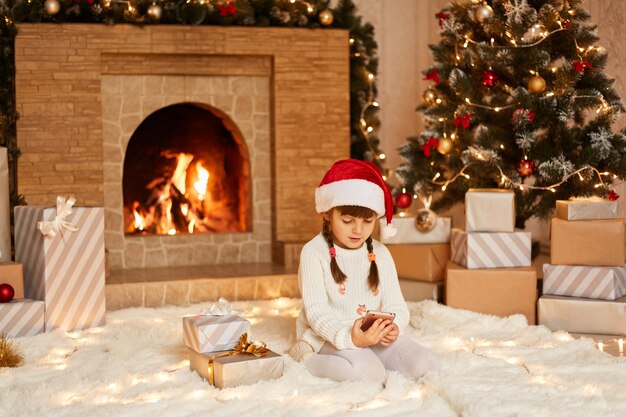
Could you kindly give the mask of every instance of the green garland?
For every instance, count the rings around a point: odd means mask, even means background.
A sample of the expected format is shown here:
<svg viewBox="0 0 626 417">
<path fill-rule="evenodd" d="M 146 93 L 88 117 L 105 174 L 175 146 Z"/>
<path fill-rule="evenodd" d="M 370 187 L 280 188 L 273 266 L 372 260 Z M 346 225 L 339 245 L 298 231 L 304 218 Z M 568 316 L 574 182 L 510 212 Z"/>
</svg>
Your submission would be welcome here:
<svg viewBox="0 0 626 417">
<path fill-rule="evenodd" d="M 45 0 L 0 0 L 0 145 L 9 149 L 11 204 L 23 203 L 23 198 L 17 194 L 16 168 L 19 151 L 16 141 L 16 122 L 18 118 L 15 103 L 15 91 L 14 42 L 17 32 L 16 23 L 25 22 L 59 23 L 72 22 L 103 24 L 131 23 L 141 25 L 158 24 L 209 25 L 266 26 L 309 28 L 336 28 L 349 30 L 351 39 L 350 69 L 351 157 L 373 161 L 382 169 L 378 138 L 374 135 L 380 124 L 377 114 L 378 108 L 370 105 L 376 93 L 375 80 L 378 63 L 373 25 L 363 23 L 352 0 L 340 0 L 336 8 L 329 9 L 329 0 L 232 0 L 164 0 L 160 1 L 144 0 L 50 0 L 60 7 L 54 15 L 47 14 Z M 320 23 L 324 17 L 328 18 L 328 11 L 332 12 L 332 23 L 324 25 Z M 363 121 L 375 130 L 371 132 L 363 131 L 362 126 Z M 375 76 L 372 81 L 369 74 Z"/>
</svg>

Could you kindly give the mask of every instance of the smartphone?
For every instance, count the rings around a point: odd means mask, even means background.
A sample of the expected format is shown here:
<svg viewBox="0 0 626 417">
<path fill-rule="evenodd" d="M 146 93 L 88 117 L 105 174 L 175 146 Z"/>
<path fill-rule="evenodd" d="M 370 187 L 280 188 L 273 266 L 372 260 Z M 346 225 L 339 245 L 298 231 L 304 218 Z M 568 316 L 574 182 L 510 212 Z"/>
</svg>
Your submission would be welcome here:
<svg viewBox="0 0 626 417">
<path fill-rule="evenodd" d="M 361 327 L 361 331 L 365 331 L 370 328 L 376 319 L 380 318 L 384 320 L 389 320 L 392 322 L 394 321 L 396 314 L 394 313 L 386 312 L 371 310 L 367 310 L 366 314 L 364 318 Z"/>
</svg>

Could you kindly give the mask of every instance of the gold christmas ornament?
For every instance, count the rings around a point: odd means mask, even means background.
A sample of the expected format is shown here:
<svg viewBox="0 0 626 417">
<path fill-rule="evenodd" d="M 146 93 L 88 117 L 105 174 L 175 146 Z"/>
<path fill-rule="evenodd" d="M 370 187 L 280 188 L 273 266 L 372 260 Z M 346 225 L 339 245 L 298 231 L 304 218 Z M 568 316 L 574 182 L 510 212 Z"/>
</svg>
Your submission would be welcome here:
<svg viewBox="0 0 626 417">
<path fill-rule="evenodd" d="M 531 77 L 528 82 L 528 90 L 532 92 L 532 93 L 539 94 L 545 91 L 546 86 L 546 82 L 545 81 L 541 76 L 537 75 L 536 75 L 532 77 Z"/>
<path fill-rule="evenodd" d="M 436 101 L 438 97 L 436 91 L 429 87 L 424 91 L 423 96 L 422 95 L 425 104 L 430 105 L 434 104 Z"/>
<path fill-rule="evenodd" d="M 417 211 L 416 216 L 415 226 L 418 231 L 422 233 L 426 233 L 432 230 L 435 226 L 437 221 L 437 214 L 428 208 L 422 208 Z"/>
<path fill-rule="evenodd" d="M 332 24 L 334 17 L 331 11 L 327 9 L 326 9 L 322 11 L 321 11 L 318 17 L 320 23 L 325 26 Z"/>
<path fill-rule="evenodd" d="M 451 151 L 453 147 L 453 143 L 450 139 L 446 137 L 443 137 L 439 139 L 439 143 L 437 147 L 437 150 L 442 154 L 447 154 Z"/>
<path fill-rule="evenodd" d="M 47 14 L 49 15 L 53 15 L 57 14 L 60 10 L 61 6 L 59 1 L 57 0 L 46 0 L 44 4 L 44 8 Z"/>
<path fill-rule="evenodd" d="M 482 5 L 476 9 L 475 14 L 476 19 L 481 23 L 489 19 L 493 16 L 493 9 L 489 6 L 490 5 L 484 4 Z"/>
<path fill-rule="evenodd" d="M 147 10 L 147 15 L 153 19 L 156 20 L 160 20 L 162 16 L 162 12 L 163 10 L 161 6 L 155 3 L 151 3 L 153 4 L 149 6 Z"/>
</svg>

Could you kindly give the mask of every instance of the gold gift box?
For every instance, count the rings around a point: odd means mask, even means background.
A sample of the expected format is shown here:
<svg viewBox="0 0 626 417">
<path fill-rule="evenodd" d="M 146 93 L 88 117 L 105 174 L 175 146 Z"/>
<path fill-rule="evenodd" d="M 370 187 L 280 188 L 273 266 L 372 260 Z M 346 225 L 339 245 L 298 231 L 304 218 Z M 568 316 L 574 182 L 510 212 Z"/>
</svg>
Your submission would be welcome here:
<svg viewBox="0 0 626 417">
<path fill-rule="evenodd" d="M 190 369 L 195 371 L 207 380 L 210 384 L 220 388 L 231 387 L 248 384 L 252 384 L 262 380 L 275 379 L 282 377 L 284 366 L 284 358 L 279 354 L 270 350 L 263 356 L 258 357 L 253 355 L 234 351 L 228 351 L 214 352 L 207 354 L 199 353 L 187 347 L 190 364 Z"/>
<path fill-rule="evenodd" d="M 522 314 L 526 316 L 529 324 L 535 324 L 535 308 L 537 297 L 537 284 L 536 271 L 533 267 L 511 268 L 467 269 L 450 261 L 447 266 L 445 289 L 445 304 L 451 307 L 464 309 L 482 313 L 500 316 L 508 316 L 514 314 Z"/>
<path fill-rule="evenodd" d="M 625 236 L 624 219 L 568 221 L 553 217 L 551 224 L 551 264 L 556 265 L 616 266 L 623 266 L 626 262 L 624 240 Z"/>
<path fill-rule="evenodd" d="M 465 196 L 466 232 L 514 232 L 515 226 L 515 195 L 512 190 L 498 189 L 469 189 Z"/>
<path fill-rule="evenodd" d="M 586 199 L 584 200 L 557 200 L 555 214 L 558 218 L 571 221 L 602 219 L 613 219 L 617 218 L 617 201 L 608 201 L 602 200 L 598 201 L 590 199 Z"/>
<path fill-rule="evenodd" d="M 538 308 L 539 324 L 545 326 L 554 331 L 561 330 L 577 333 L 603 334 L 626 335 L 626 296 L 613 300 L 604 300 L 564 296 L 542 295 L 538 302 Z"/>
<path fill-rule="evenodd" d="M 392 256 L 396 267 L 399 279 L 409 279 L 428 282 L 440 282 L 444 280 L 446 263 L 450 258 L 450 246 L 447 242 L 443 244 L 390 244 L 386 245 Z"/>
</svg>

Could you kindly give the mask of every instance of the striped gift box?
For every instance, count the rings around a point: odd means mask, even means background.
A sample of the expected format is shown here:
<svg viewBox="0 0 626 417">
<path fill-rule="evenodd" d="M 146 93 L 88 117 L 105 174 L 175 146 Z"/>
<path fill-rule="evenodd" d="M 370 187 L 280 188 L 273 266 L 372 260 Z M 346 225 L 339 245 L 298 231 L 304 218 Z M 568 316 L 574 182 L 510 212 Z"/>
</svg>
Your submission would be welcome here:
<svg viewBox="0 0 626 417">
<path fill-rule="evenodd" d="M 543 293 L 547 294 L 611 300 L 614 300 L 626 295 L 626 266 L 622 267 L 570 266 L 572 265 L 559 265 L 543 264 Z"/>
<path fill-rule="evenodd" d="M 469 232 L 454 228 L 451 235 L 451 261 L 470 269 L 483 268 L 526 267 L 531 266 L 531 233 L 519 231 L 513 232 Z"/>
<path fill-rule="evenodd" d="M 103 325 L 105 321 L 104 220 L 104 208 L 73 207 L 73 213 L 65 219 L 77 227 L 77 231 L 59 233 L 53 238 L 45 238 L 36 226 L 39 221 L 52 221 L 56 216 L 56 208 L 17 206 L 15 210 L 15 259 L 24 265 L 24 282 L 26 298 L 45 301 L 46 332 L 57 328 L 68 331 Z"/>
<path fill-rule="evenodd" d="M 32 336 L 44 332 L 45 318 L 45 311 L 44 302 L 27 299 L 22 299 L 18 300 L 13 300 L 7 303 L 0 303 L 0 333 L 12 337 Z"/>
<path fill-rule="evenodd" d="M 250 324 L 248 320 L 236 315 L 223 315 L 219 316 L 207 315 L 197 315 L 183 318 L 183 341 L 185 345 L 199 353 L 206 353 L 232 349 L 232 347 L 238 344 L 240 336 L 248 331 Z"/>
</svg>

